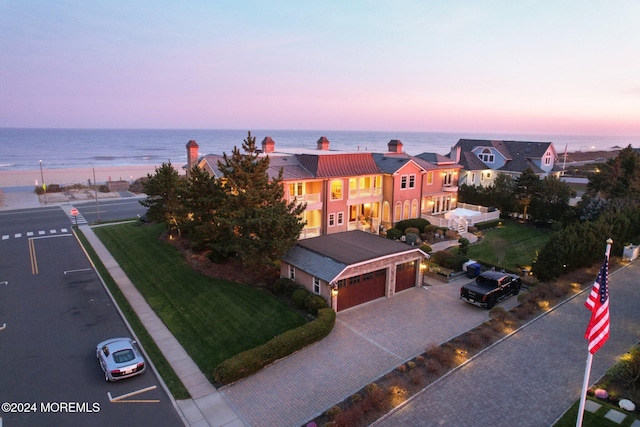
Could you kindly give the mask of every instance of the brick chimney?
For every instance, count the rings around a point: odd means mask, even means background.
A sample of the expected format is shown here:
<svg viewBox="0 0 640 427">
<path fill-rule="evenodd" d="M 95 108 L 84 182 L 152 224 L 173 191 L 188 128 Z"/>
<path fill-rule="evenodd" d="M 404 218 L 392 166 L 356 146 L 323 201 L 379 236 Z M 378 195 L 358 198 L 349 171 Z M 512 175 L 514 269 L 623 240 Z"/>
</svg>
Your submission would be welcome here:
<svg viewBox="0 0 640 427">
<path fill-rule="evenodd" d="M 275 141 L 269 136 L 268 136 L 263 139 L 262 144 L 262 151 L 265 153 L 273 153 L 275 150 Z"/>
<path fill-rule="evenodd" d="M 317 142 L 317 149 L 319 150 L 328 151 L 329 149 L 330 141 L 324 136 L 322 136 Z"/>
<path fill-rule="evenodd" d="M 403 143 L 399 140 L 391 140 L 388 144 L 388 148 L 389 152 L 398 153 L 402 153 Z"/>
<path fill-rule="evenodd" d="M 191 140 L 186 144 L 187 152 L 187 166 L 186 175 L 188 179 L 190 171 L 197 163 L 199 155 L 199 147 L 195 140 Z"/>
</svg>

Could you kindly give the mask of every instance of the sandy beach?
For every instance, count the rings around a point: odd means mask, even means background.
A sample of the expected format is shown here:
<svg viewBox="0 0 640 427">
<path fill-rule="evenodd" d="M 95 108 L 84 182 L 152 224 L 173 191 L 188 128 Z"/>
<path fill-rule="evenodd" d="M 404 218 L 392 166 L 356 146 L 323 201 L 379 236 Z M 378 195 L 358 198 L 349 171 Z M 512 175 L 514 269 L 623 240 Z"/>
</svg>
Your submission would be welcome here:
<svg viewBox="0 0 640 427">
<path fill-rule="evenodd" d="M 0 171 L 0 188 L 7 187 L 34 186 L 41 185 L 43 175 L 44 181 L 47 185 L 54 184 L 64 185 L 77 184 L 83 184 L 87 185 L 89 181 L 93 182 L 93 171 L 91 167 L 85 168 L 61 169 L 51 169 L 43 168 L 42 175 L 40 169 L 26 170 L 4 170 Z M 148 176 L 146 174 L 154 174 L 156 166 L 146 165 L 148 166 L 120 166 L 95 168 L 95 179 L 98 184 L 102 184 L 111 181 L 115 181 L 124 180 L 132 182 L 139 178 Z M 178 171 L 182 174 L 184 171 Z"/>
</svg>

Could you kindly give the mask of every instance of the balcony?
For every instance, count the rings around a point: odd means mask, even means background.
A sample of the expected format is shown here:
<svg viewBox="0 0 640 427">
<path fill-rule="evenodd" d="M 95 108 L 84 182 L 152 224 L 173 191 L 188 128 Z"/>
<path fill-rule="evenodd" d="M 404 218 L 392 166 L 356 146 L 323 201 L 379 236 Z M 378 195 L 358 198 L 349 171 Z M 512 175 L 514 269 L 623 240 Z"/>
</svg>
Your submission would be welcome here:
<svg viewBox="0 0 640 427">
<path fill-rule="evenodd" d="M 382 192 L 382 188 L 376 187 L 374 188 L 349 189 L 349 198 L 352 199 L 360 198 L 377 197 L 381 196 Z"/>
<path fill-rule="evenodd" d="M 317 237 L 321 235 L 321 230 L 320 226 L 315 226 L 317 227 L 305 227 L 302 231 L 299 237 L 299 239 L 304 239 L 308 238 Z"/>
<path fill-rule="evenodd" d="M 444 192 L 453 193 L 457 193 L 458 191 L 458 186 L 454 186 L 448 185 L 450 186 L 443 186 L 442 191 Z"/>
<path fill-rule="evenodd" d="M 296 196 L 289 196 L 289 202 L 305 203 L 309 204 L 316 203 L 320 203 L 320 193 L 311 193 L 307 194 L 303 194 Z"/>
</svg>

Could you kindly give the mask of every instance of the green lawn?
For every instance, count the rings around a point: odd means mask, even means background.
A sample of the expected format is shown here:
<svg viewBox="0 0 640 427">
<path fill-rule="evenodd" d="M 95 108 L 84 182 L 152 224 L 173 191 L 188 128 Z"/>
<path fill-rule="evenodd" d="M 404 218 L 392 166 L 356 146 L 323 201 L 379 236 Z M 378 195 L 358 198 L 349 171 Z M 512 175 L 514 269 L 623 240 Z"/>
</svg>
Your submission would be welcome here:
<svg viewBox="0 0 640 427">
<path fill-rule="evenodd" d="M 497 250 L 503 250 L 505 254 L 504 259 L 497 265 L 510 270 L 514 270 L 521 266 L 530 265 L 536 256 L 536 252 L 542 248 L 550 238 L 551 231 L 546 228 L 542 228 L 512 220 L 504 220 L 500 226 L 484 231 L 484 236 L 479 243 L 469 246 L 468 255 L 470 259 L 487 262 L 494 265 L 498 263 L 496 254 Z"/>
<path fill-rule="evenodd" d="M 619 408 L 599 400 L 593 399 L 594 400 L 602 405 L 594 414 L 584 410 L 582 426 L 585 427 L 628 427 L 632 425 L 634 421 L 639 419 L 635 414 L 627 412 Z M 579 399 L 572 406 L 554 425 L 554 427 L 574 427 L 576 424 L 579 405 Z M 604 417 L 610 409 L 615 409 L 628 415 L 627 416 L 620 425 Z"/>
<path fill-rule="evenodd" d="M 205 374 L 211 379 L 213 369 L 222 361 L 243 351 L 264 343 L 275 336 L 305 323 L 305 319 L 265 292 L 250 286 L 223 280 L 216 280 L 195 272 L 176 249 L 160 241 L 159 237 L 163 230 L 163 225 L 147 225 L 122 224 L 93 228 L 96 234 L 106 246 L 137 288 Z"/>
</svg>

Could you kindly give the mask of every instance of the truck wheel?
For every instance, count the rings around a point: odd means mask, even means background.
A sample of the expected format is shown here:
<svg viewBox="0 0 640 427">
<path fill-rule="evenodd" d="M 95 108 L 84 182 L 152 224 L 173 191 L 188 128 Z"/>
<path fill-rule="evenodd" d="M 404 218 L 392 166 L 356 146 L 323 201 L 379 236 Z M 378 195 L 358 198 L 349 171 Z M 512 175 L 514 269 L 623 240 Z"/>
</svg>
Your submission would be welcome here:
<svg viewBox="0 0 640 427">
<path fill-rule="evenodd" d="M 513 293 L 513 295 L 518 295 L 520 291 L 520 288 L 516 288 Z"/>
<path fill-rule="evenodd" d="M 494 297 L 490 299 L 489 300 L 487 304 L 487 308 L 490 309 L 494 307 L 496 303 L 496 298 Z"/>
</svg>

